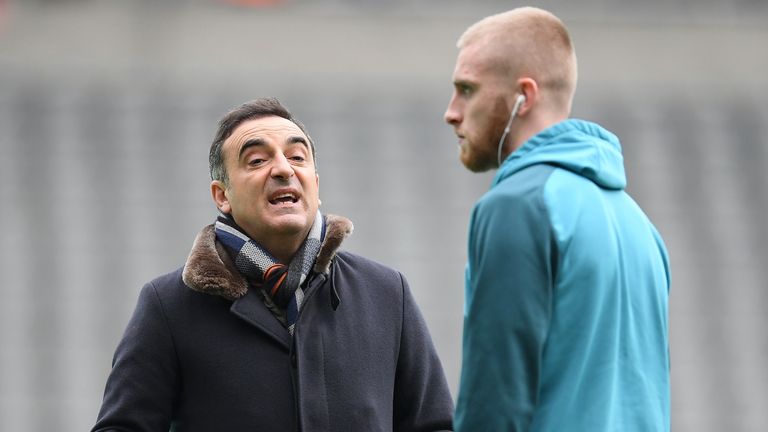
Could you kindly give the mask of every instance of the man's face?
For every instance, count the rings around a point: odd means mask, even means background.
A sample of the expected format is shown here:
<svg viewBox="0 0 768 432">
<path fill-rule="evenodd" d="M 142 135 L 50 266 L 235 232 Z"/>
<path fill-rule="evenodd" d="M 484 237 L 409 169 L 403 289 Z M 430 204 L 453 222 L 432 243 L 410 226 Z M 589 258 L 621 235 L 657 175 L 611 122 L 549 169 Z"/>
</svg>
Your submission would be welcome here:
<svg viewBox="0 0 768 432">
<path fill-rule="evenodd" d="M 505 97 L 510 90 L 504 86 L 503 77 L 497 68 L 493 68 L 491 62 L 478 47 L 471 45 L 460 49 L 453 77 L 454 91 L 444 116 L 445 121 L 452 126 L 459 139 L 460 159 L 466 168 L 474 172 L 482 172 L 497 167 L 497 154 L 499 142 L 510 113 Z"/>
<path fill-rule="evenodd" d="M 263 244 L 282 238 L 307 235 L 316 215 L 319 204 L 318 196 L 319 182 L 308 137 L 292 121 L 276 116 L 269 116 L 242 122 L 223 144 L 222 149 L 229 182 L 217 204 L 224 213 L 229 213 L 240 226 L 255 240 Z"/>
</svg>

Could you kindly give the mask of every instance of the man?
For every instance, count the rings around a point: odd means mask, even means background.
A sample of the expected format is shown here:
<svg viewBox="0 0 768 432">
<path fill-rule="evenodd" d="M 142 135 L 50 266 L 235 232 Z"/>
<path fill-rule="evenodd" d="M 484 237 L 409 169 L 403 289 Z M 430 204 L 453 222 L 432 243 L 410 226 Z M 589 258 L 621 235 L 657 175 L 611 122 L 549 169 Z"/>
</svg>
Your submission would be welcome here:
<svg viewBox="0 0 768 432">
<path fill-rule="evenodd" d="M 569 118 L 577 77 L 575 52 L 564 23 L 547 11 L 526 7 L 488 17 L 469 27 L 458 41 L 459 52 L 453 78 L 455 89 L 444 117 L 459 138 L 460 159 L 469 170 L 477 172 L 498 168 L 490 190 L 476 203 L 470 219 L 462 368 L 455 423 L 456 431 L 657 431 L 669 429 L 668 289 L 670 285 L 668 255 L 658 232 L 628 193 L 618 137 L 595 124 Z"/>
<path fill-rule="evenodd" d="M 398 272 L 338 248 L 353 226 L 348 219 L 319 213 L 319 179 L 316 172 L 314 144 L 301 125 L 276 99 L 259 99 L 232 110 L 221 121 L 210 150 L 211 194 L 221 216 L 198 235 L 184 267 L 150 282 L 142 289 L 135 312 L 117 349 L 95 431 L 324 431 L 427 431 L 450 430 L 453 405 L 441 367 L 424 322 L 404 277 Z"/>
</svg>

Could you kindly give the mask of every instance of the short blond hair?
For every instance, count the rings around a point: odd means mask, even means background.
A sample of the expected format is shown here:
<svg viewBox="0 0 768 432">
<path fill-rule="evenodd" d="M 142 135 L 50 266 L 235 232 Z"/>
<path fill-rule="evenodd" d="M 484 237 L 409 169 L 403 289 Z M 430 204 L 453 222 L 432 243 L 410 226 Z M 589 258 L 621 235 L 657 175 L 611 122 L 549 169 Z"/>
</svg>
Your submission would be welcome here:
<svg viewBox="0 0 768 432">
<path fill-rule="evenodd" d="M 459 39 L 457 45 L 459 49 L 472 45 L 478 45 L 498 67 L 512 79 L 523 77 L 533 78 L 541 89 L 547 91 L 570 106 L 576 88 L 577 76 L 577 63 L 574 46 L 568 31 L 562 21 L 552 13 L 542 9 L 531 7 L 522 7 L 484 18 L 468 28 Z"/>
</svg>

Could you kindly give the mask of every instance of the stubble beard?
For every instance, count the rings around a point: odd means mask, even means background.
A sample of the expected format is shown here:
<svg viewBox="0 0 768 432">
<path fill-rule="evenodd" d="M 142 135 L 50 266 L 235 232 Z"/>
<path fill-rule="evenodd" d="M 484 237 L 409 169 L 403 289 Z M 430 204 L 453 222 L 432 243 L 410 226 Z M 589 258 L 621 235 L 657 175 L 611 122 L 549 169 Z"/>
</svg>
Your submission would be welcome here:
<svg viewBox="0 0 768 432">
<path fill-rule="evenodd" d="M 464 166 L 470 171 L 476 173 L 482 173 L 498 167 L 498 147 L 506 122 L 504 118 L 499 116 L 494 116 L 491 121 L 486 130 L 486 134 L 466 143 L 461 149 L 460 159 Z"/>
</svg>

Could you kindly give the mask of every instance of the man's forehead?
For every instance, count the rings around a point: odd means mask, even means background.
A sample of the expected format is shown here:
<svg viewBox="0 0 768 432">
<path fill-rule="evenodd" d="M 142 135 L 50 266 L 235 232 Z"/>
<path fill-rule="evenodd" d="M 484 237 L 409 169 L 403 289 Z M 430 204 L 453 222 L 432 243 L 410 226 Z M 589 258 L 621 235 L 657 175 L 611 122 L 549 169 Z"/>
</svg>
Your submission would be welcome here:
<svg viewBox="0 0 768 432">
<path fill-rule="evenodd" d="M 290 137 L 300 137 L 306 140 L 309 140 L 304 133 L 294 122 L 279 116 L 266 116 L 247 120 L 238 125 L 227 140 L 225 141 L 225 145 L 229 142 L 233 145 L 240 145 L 244 142 L 253 139 L 260 138 L 266 140 L 274 140 L 283 141 Z"/>
<path fill-rule="evenodd" d="M 303 131 L 292 121 L 282 117 L 276 116 L 267 116 L 247 120 L 243 122 L 234 130 L 232 135 L 247 133 L 259 133 L 280 135 L 281 134 L 299 135 L 305 137 Z"/>
<path fill-rule="evenodd" d="M 470 67 L 476 70 L 480 70 L 484 71 L 490 68 L 493 62 L 497 60 L 500 55 L 498 50 L 479 42 L 475 43 L 469 44 L 460 49 L 457 60 L 457 65 L 460 64 L 466 67 Z"/>
<path fill-rule="evenodd" d="M 497 52 L 487 49 L 481 44 L 470 44 L 460 50 L 457 60 L 454 72 L 454 80 L 469 81 L 485 81 L 492 79 L 500 78 L 508 72 L 507 61 Z"/>
</svg>

